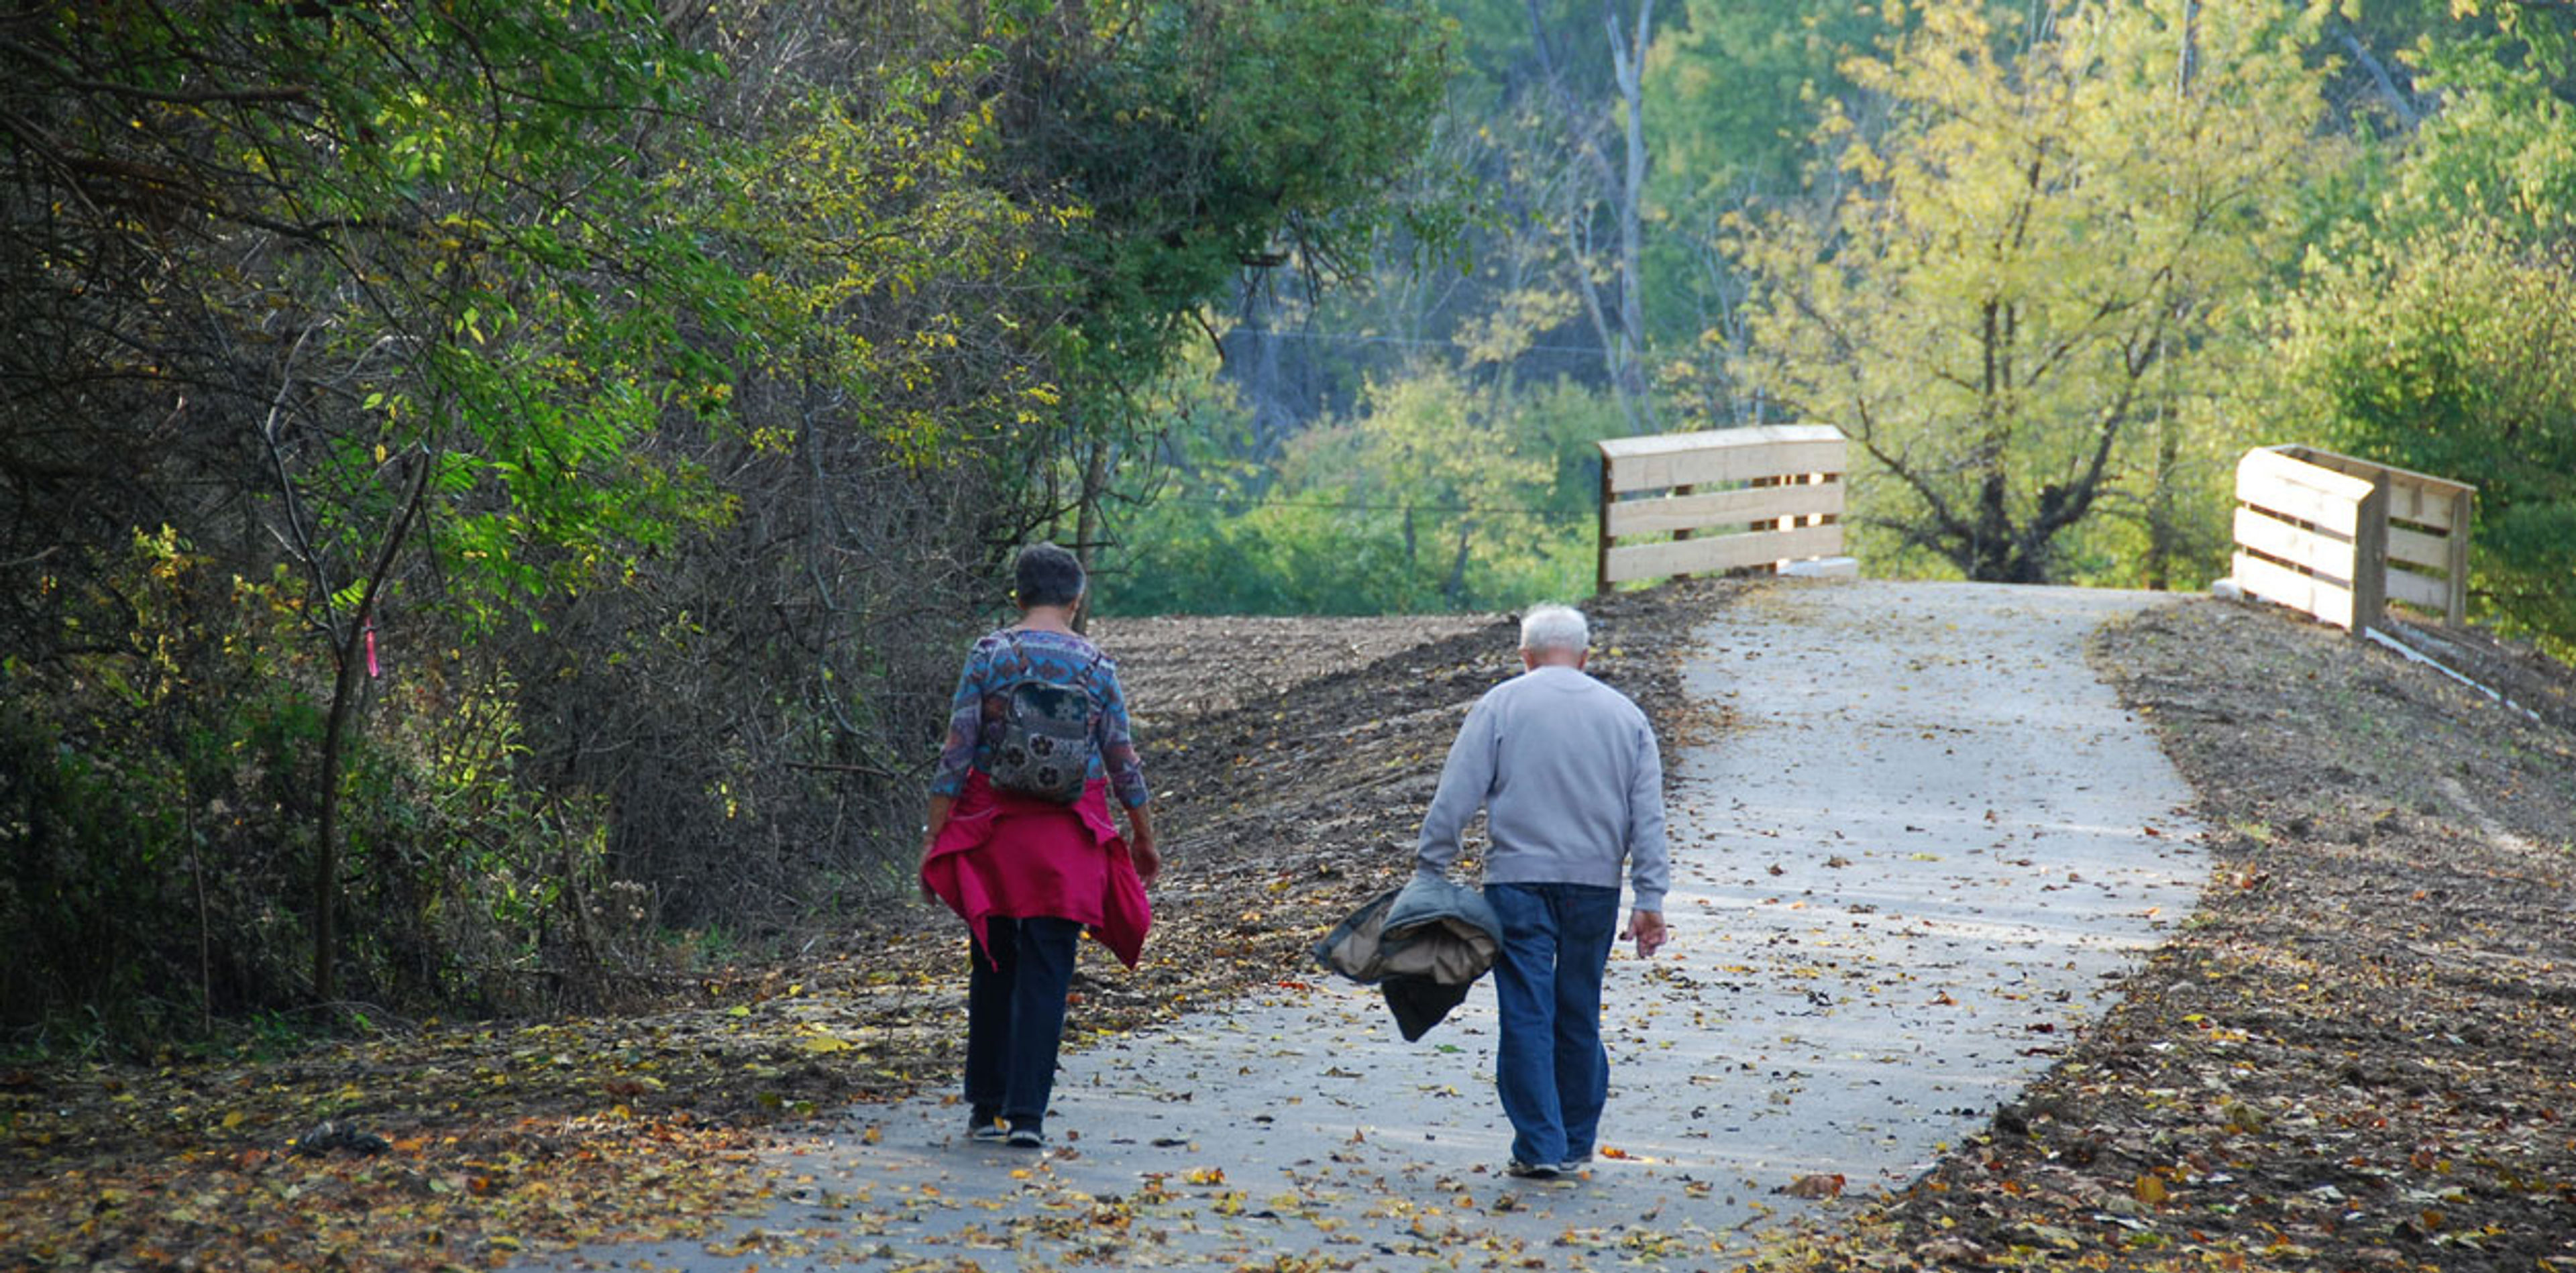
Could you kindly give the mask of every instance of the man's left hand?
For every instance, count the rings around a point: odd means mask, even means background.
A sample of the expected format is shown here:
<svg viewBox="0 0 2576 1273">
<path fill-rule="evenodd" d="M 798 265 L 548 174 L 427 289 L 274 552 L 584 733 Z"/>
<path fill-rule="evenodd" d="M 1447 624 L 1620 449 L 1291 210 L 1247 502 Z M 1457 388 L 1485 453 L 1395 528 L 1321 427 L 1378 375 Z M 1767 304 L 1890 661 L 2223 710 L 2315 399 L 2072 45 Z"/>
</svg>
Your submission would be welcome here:
<svg viewBox="0 0 2576 1273">
<path fill-rule="evenodd" d="M 1636 944 L 1638 958 L 1650 958 L 1668 939 L 1668 929 L 1659 911 L 1632 910 L 1629 925 L 1621 934 L 1622 939 L 1632 939 Z"/>
</svg>

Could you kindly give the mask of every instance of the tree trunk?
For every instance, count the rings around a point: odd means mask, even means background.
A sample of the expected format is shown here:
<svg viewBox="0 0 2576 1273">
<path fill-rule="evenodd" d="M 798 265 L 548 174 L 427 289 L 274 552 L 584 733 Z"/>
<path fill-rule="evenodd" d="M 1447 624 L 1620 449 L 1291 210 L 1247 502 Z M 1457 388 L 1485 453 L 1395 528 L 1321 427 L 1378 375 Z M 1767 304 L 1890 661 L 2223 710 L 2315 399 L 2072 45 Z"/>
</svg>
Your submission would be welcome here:
<svg viewBox="0 0 2576 1273">
<path fill-rule="evenodd" d="M 2169 396 L 2158 416 L 2158 436 L 2147 509 L 2148 546 L 2143 567 L 2143 582 L 2150 591 L 2171 591 L 2171 574 L 2180 539 L 2173 488 L 2179 466 L 2179 429 Z M 2199 22 L 2202 0 L 2186 0 L 2183 11 L 2182 40 L 2177 77 L 2177 94 L 2187 101 L 2192 94 L 2199 65 Z"/>
<path fill-rule="evenodd" d="M 1604 368 L 1610 379 L 1615 398 L 1631 434 L 1646 434 L 1650 430 L 1621 358 L 1624 339 L 1611 324 L 1602 304 L 1598 289 L 1590 278 L 1588 267 L 1577 270 L 1578 293 L 1603 351 Z M 1590 249 L 1588 237 L 1577 237 L 1578 264 L 1590 261 Z"/>
<path fill-rule="evenodd" d="M 1087 579 L 1091 576 L 1094 563 L 1094 549 L 1099 527 L 1099 506 L 1106 485 L 1107 445 L 1106 441 L 1094 439 L 1090 444 L 1085 463 L 1076 516 L 1076 540 L 1074 551 Z M 1094 597 L 1077 611 L 1073 619 L 1074 631 L 1083 632 L 1098 600 Z"/>
<path fill-rule="evenodd" d="M 423 499 L 436 458 L 425 452 L 417 458 L 418 470 L 413 489 L 387 532 L 366 579 L 361 598 L 344 636 L 335 634 L 334 651 L 338 664 L 323 742 L 313 893 L 313 983 L 316 1002 L 330 1004 L 338 999 L 336 979 L 338 876 L 338 830 L 343 741 L 354 713 L 363 659 L 361 648 L 375 604 Z"/>
<path fill-rule="evenodd" d="M 2148 590 L 2167 591 L 2172 588 L 2171 573 L 2181 537 L 2173 488 L 2179 470 L 2179 423 L 2174 420 L 2169 406 L 2160 415 L 2156 453 L 2147 510 L 2148 545 L 2143 568 L 2144 584 Z"/>
<path fill-rule="evenodd" d="M 2014 582 L 2014 541 L 2008 505 L 2008 478 L 1999 466 L 1988 470 L 1981 481 L 1965 572 L 1971 580 L 1982 582 Z"/>
<path fill-rule="evenodd" d="M 2396 83 L 2384 64 L 2354 32 L 2349 26 L 2344 26 L 2338 33 L 2340 39 L 2369 75 L 2389 105 L 2401 128 L 2411 133 L 2417 128 L 2420 117 L 2406 94 Z"/>
<path fill-rule="evenodd" d="M 200 1028 L 211 1030 L 213 1003 L 211 980 L 211 949 L 209 911 L 202 858 L 204 836 L 196 818 L 197 801 L 192 798 L 186 822 L 197 932 L 197 949 L 200 983 Z"/>
<path fill-rule="evenodd" d="M 313 902 L 314 992 L 317 1003 L 337 1001 L 336 968 L 338 881 L 338 825 L 342 743 L 355 701 L 361 659 L 355 645 L 362 637 L 364 619 L 351 622 L 349 636 L 337 646 L 338 667 L 323 742 Z"/>
<path fill-rule="evenodd" d="M 2190 94 L 2198 70 L 2199 52 L 2198 27 L 2202 5 L 2201 0 L 2185 0 L 2182 25 L 2182 45 L 2177 74 L 2178 89 L 2185 97 Z"/>
<path fill-rule="evenodd" d="M 1642 0 L 1632 27 L 1623 24 L 1614 0 L 1604 0 L 1603 19 L 1624 114 L 1623 163 L 1616 171 L 1586 120 L 1589 112 L 1567 92 L 1558 78 L 1541 3 L 1528 0 L 1527 9 L 1539 62 L 1585 164 L 1593 169 L 1603 197 L 1610 202 L 1618 230 L 1614 261 L 1615 307 L 1605 304 L 1589 272 L 1594 253 L 1588 214 L 1579 214 L 1567 228 L 1579 265 L 1575 282 L 1602 345 L 1605 368 L 1631 432 L 1652 432 L 1657 428 L 1644 373 L 1645 333 L 1641 271 L 1643 190 L 1648 165 L 1643 123 L 1642 68 L 1649 40 L 1655 0 Z"/>
<path fill-rule="evenodd" d="M 1655 428 L 1654 411 L 1643 373 L 1646 339 L 1642 292 L 1641 245 L 1642 196 L 1649 163 L 1643 128 L 1642 72 L 1655 0 L 1643 0 L 1631 31 L 1622 33 L 1616 12 L 1605 3 L 1605 22 L 1610 37 L 1614 69 L 1624 108 L 1625 170 L 1619 197 L 1620 322 L 1623 345 L 1616 369 L 1649 431 Z"/>
<path fill-rule="evenodd" d="M 1462 523 L 1450 573 L 1443 586 L 1443 596 L 1452 609 L 1464 609 L 1466 596 L 1466 573 L 1473 527 Z"/>
</svg>

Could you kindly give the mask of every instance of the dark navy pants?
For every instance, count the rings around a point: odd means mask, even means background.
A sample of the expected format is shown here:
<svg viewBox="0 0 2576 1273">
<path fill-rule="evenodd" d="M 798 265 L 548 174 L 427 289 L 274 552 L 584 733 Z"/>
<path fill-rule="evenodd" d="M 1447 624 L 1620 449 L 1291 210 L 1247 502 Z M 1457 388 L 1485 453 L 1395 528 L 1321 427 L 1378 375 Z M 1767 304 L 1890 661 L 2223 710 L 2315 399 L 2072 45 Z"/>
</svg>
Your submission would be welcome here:
<svg viewBox="0 0 2576 1273">
<path fill-rule="evenodd" d="M 998 1110 L 1007 1121 L 1034 1123 L 1043 1118 L 1049 1103 L 1082 925 L 1067 919 L 989 916 L 986 949 L 971 948 L 965 1095 L 971 1108 Z"/>
<path fill-rule="evenodd" d="M 1488 883 L 1484 891 L 1503 927 L 1502 950 L 1494 968 L 1500 1031 L 1496 1078 L 1503 1108 L 1515 1131 L 1510 1156 L 1526 1164 L 1551 1165 L 1592 1154 L 1607 1093 L 1607 1054 L 1599 1033 L 1603 980 L 1616 927 L 1620 892 L 1618 888 L 1564 883 Z"/>
</svg>

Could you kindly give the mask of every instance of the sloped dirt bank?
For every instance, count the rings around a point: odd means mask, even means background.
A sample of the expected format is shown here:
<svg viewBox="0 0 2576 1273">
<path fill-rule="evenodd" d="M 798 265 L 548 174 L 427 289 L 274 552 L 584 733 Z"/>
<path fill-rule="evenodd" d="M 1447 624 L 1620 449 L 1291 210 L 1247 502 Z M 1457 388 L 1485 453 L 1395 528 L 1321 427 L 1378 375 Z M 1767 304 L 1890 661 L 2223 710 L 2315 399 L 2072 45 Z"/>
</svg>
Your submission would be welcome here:
<svg viewBox="0 0 2576 1273">
<path fill-rule="evenodd" d="M 1332 922 L 1411 871 L 1413 838 L 1455 731 L 1477 696 L 1518 670 L 1516 615 L 1403 619 L 1168 619 L 1103 623 L 1098 634 L 1138 689 L 1147 770 L 1165 837 L 1166 877 L 1156 891 L 1158 937 L 1140 974 L 1084 977 L 1106 1014 L 1097 1027 L 1113 1030 L 1276 980 L 1312 976 L 1305 949 Z M 1742 587 L 1712 580 L 1614 596 L 1587 606 L 1595 628 L 1594 673 L 1653 709 L 1667 739 L 1706 736 L 1718 723 L 1682 699 L 1678 687 L 1693 623 Z"/>
</svg>

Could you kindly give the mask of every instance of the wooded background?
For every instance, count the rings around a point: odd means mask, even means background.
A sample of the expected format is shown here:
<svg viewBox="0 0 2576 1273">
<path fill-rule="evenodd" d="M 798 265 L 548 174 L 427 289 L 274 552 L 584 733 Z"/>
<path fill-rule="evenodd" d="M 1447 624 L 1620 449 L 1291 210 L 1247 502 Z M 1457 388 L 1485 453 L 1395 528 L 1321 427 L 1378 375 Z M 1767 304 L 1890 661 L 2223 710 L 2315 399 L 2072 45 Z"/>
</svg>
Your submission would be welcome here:
<svg viewBox="0 0 2576 1273">
<path fill-rule="evenodd" d="M 2478 483 L 2478 610 L 2488 621 L 2564 650 L 2576 623 L 2570 220 L 2576 206 L 2576 7 L 2435 0 L 1742 4 L 1706 0 L 1452 1 L 1457 67 L 1421 178 L 1462 192 L 1471 211 L 1442 271 L 1384 252 L 1372 287 L 1318 293 L 1273 276 L 1223 315 L 1225 359 L 1171 392 L 1164 468 L 1138 481 L 1144 500 L 1110 522 L 1134 576 L 1105 595 L 1131 610 L 1330 612 L 1503 606 L 1589 587 L 1592 440 L 1612 434 L 1783 422 L 1833 423 L 1855 439 L 1853 544 L 1871 573 L 2196 589 L 2225 574 L 2231 466 L 2247 447 L 2292 440 Z"/>
<path fill-rule="evenodd" d="M 126 1046 L 292 1011 L 507 1012 L 593 1002 L 847 914 L 904 889 L 921 794 L 963 641 L 1000 612 L 1007 552 L 1038 535 L 1081 546 L 1111 611 L 1359 613 L 1507 607 L 1588 587 L 1597 438 L 1749 423 L 1830 422 L 1855 440 L 1853 539 L 1871 572 L 2191 589 L 2224 570 L 2229 466 L 2247 445 L 2305 441 L 2478 484 L 2473 614 L 2566 652 L 2576 635 L 2576 24 L 2566 0 L 1730 2 L 1715 0 L 840 0 L 702 5 L 110 1 L 23 6 L 0 25 L 0 932 L 0 1021 L 24 1047 Z"/>
</svg>

